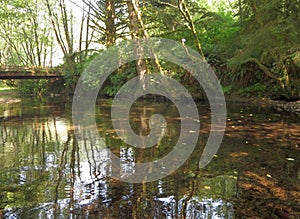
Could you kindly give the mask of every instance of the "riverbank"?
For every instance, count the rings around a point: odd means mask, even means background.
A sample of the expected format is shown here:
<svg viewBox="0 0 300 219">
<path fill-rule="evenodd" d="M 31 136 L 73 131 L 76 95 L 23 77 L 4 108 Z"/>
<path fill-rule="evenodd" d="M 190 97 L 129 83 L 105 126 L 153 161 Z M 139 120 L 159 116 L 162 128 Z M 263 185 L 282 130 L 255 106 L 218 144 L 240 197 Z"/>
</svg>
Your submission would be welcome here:
<svg viewBox="0 0 300 219">
<path fill-rule="evenodd" d="M 299 114 L 300 112 L 300 101 L 296 101 L 290 102 L 279 100 L 273 100 L 269 98 L 265 97 L 247 97 L 235 95 L 225 95 L 226 101 L 229 101 L 235 103 L 247 103 L 247 104 L 251 103 L 251 105 L 255 105 L 259 106 L 272 108 L 278 111 L 279 112 L 290 112 Z"/>
<path fill-rule="evenodd" d="M 290 112 L 300 114 L 300 101 L 289 102 L 280 100 L 273 100 L 269 98 L 265 97 L 247 97 L 239 95 L 231 94 L 225 94 L 226 103 L 227 102 L 238 103 L 242 103 L 254 105 L 262 107 L 267 107 L 272 108 L 278 111 L 279 112 Z M 21 102 L 21 98 L 20 100 L 19 95 L 14 89 L 8 88 L 1 88 L 0 91 L 0 104 L 9 104 L 14 103 Z M 156 101 L 159 101 L 159 99 L 155 98 Z"/>
<path fill-rule="evenodd" d="M 9 104 L 21 102 L 21 99 L 17 98 L 6 98 L 0 97 L 0 104 Z"/>
<path fill-rule="evenodd" d="M 0 104 L 10 104 L 14 103 L 21 102 L 21 100 L 18 96 L 18 94 L 15 90 L 15 89 L 8 87 L 3 87 L 5 88 L 0 88 Z"/>
</svg>

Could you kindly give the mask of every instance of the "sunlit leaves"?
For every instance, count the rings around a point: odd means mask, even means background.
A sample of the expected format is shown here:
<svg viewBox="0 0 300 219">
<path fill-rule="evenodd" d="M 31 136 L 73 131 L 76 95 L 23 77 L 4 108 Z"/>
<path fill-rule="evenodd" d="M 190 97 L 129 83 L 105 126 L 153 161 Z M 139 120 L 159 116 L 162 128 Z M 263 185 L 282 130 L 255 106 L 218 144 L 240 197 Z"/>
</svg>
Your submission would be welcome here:
<svg viewBox="0 0 300 219">
<path fill-rule="evenodd" d="M 5 1 L 1 3 L 0 10 L 1 23 L 0 24 L 0 47 L 2 51 L 2 64 L 7 65 L 31 65 L 40 66 L 46 64 L 49 48 L 51 45 L 50 30 L 47 21 L 45 11 L 41 2 L 30 0 L 31 1 L 19 0 L 12 1 Z"/>
</svg>

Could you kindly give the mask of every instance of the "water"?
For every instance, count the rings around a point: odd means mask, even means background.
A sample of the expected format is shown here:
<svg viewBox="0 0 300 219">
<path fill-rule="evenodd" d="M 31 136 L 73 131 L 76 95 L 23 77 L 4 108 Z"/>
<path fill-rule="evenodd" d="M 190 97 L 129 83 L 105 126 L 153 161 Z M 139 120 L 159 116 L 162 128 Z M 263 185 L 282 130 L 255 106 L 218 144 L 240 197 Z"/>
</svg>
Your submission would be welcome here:
<svg viewBox="0 0 300 219">
<path fill-rule="evenodd" d="M 21 102 L 0 105 L 0 208 L 4 218 L 165 218 L 238 218 L 241 214 L 245 215 L 274 213 L 277 208 L 274 203 L 280 204 L 293 214 L 298 211 L 300 173 L 299 168 L 300 119 L 298 115 L 286 114 L 279 114 L 271 109 L 231 103 L 228 104 L 228 117 L 226 133 L 221 147 L 211 163 L 204 169 L 198 170 L 198 163 L 209 133 L 210 123 L 210 112 L 207 103 L 198 104 L 201 128 L 197 146 L 193 154 L 184 165 L 175 172 L 163 179 L 148 183 L 131 184 L 122 182 L 108 177 L 115 168 L 120 168 L 120 175 L 133 174 L 136 163 L 155 160 L 169 153 L 176 142 L 180 132 L 180 120 L 176 106 L 167 102 L 155 103 L 147 101 L 136 102 L 130 112 L 130 122 L 134 132 L 145 135 L 149 133 L 148 118 L 155 113 L 164 115 L 167 125 L 164 137 L 157 146 L 143 150 L 128 146 L 115 134 L 110 118 L 110 100 L 99 100 L 96 107 L 96 116 L 98 131 L 111 151 L 121 158 L 120 167 L 113 166 L 108 159 L 98 159 L 107 155 L 96 142 L 81 140 L 80 145 L 75 137 L 71 119 L 71 101 L 63 99 L 36 100 L 22 99 Z M 250 197 L 254 197 L 258 200 L 266 200 L 261 210 Z M 268 209 L 269 204 L 274 204 Z"/>
</svg>

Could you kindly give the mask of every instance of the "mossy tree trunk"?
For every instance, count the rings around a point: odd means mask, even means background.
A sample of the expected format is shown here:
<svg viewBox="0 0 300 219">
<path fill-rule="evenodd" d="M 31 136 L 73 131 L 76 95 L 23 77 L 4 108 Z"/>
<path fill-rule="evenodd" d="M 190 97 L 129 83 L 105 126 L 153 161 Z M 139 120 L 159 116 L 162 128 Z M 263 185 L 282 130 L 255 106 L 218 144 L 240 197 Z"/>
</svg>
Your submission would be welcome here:
<svg viewBox="0 0 300 219">
<path fill-rule="evenodd" d="M 129 18 L 130 33 L 133 40 L 137 40 L 141 39 L 146 37 L 141 29 L 143 29 L 143 23 L 139 22 L 141 21 L 141 15 L 139 11 L 139 1 L 137 0 L 127 0 L 127 3 Z M 143 87 L 145 87 L 144 80 L 145 74 L 147 73 L 147 69 L 146 62 L 144 59 L 144 53 L 143 48 L 139 45 L 138 40 L 137 43 L 135 50 L 136 58 L 137 58 L 136 63 L 137 72 L 143 85 Z"/>
</svg>

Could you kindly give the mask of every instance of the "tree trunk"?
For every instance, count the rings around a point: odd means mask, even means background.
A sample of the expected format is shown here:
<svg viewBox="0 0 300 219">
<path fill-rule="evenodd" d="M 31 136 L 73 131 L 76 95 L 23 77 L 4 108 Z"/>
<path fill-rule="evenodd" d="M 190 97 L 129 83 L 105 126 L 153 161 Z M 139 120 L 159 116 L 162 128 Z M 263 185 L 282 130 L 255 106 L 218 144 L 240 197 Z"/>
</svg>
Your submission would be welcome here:
<svg viewBox="0 0 300 219">
<path fill-rule="evenodd" d="M 82 15 L 80 29 L 79 45 L 79 50 L 80 54 L 79 58 L 79 62 L 82 62 L 83 58 L 83 54 L 81 53 L 82 49 L 83 39 L 83 33 L 84 23 L 85 17 L 84 12 Z"/>
<path fill-rule="evenodd" d="M 142 18 L 142 14 L 140 8 L 138 4 L 138 1 L 132 1 L 132 5 L 138 21 L 143 35 L 143 38 L 149 38 L 149 35 L 146 29 Z M 154 67 L 155 65 L 156 70 L 163 74 L 163 70 L 156 55 L 152 49 L 150 49 L 150 52 L 153 57 L 154 57 L 153 62 Z"/>
<path fill-rule="evenodd" d="M 85 42 L 86 40 L 85 45 L 85 56 L 86 58 L 88 54 L 89 40 L 89 30 L 90 26 L 89 28 L 90 19 L 91 7 L 92 6 L 88 5 L 87 21 L 86 22 L 86 37 Z"/>
<path fill-rule="evenodd" d="M 34 33 L 35 46 L 36 48 L 37 62 L 38 66 L 41 66 L 42 65 L 41 56 L 42 51 L 40 50 L 40 46 L 38 32 L 38 24 L 36 18 L 34 18 L 36 17 L 32 18 L 32 22 Z"/>
<path fill-rule="evenodd" d="M 189 11 L 186 5 L 184 0 L 178 0 L 178 6 L 180 13 L 181 13 L 188 24 L 189 27 L 192 32 L 194 39 L 194 40 L 197 50 L 202 57 L 204 61 L 205 57 L 205 56 L 202 49 L 200 41 L 199 41 L 197 32 L 193 21 Z"/>
<path fill-rule="evenodd" d="M 105 23 L 106 27 L 105 31 L 106 31 L 105 35 L 106 39 L 106 44 L 108 47 L 111 46 L 115 45 L 116 37 L 115 19 L 115 4 L 114 0 L 106 0 L 106 16 Z"/>
<path fill-rule="evenodd" d="M 139 5 L 139 4 L 138 0 L 127 0 L 127 4 L 129 16 L 129 20 L 131 35 L 133 40 L 137 40 L 143 37 L 143 35 L 141 31 L 139 29 L 140 26 L 139 25 L 138 17 L 134 9 L 134 5 Z M 138 42 L 135 49 L 136 58 L 137 58 L 136 62 L 137 72 L 140 77 L 140 81 L 143 83 L 143 87 L 145 90 L 145 85 L 144 81 L 145 75 L 147 72 L 146 61 L 145 63 L 144 56 L 144 52 L 142 47 L 141 47 Z"/>
<path fill-rule="evenodd" d="M 65 46 L 59 31 L 58 27 L 55 22 L 54 17 L 53 11 L 52 11 L 49 0 L 45 0 L 46 5 L 48 10 L 48 12 L 51 22 L 54 33 L 57 41 L 60 46 L 62 51 L 65 56 L 68 52 Z"/>
<path fill-rule="evenodd" d="M 282 73 L 282 77 L 278 77 L 271 72 L 267 67 L 256 58 L 249 58 L 248 61 L 256 63 L 257 65 L 263 72 L 266 76 L 277 81 L 278 82 L 285 93 L 286 94 L 285 97 L 287 100 L 291 100 L 296 99 L 296 98 L 292 91 L 288 71 L 286 67 L 287 66 L 283 66 Z"/>
<path fill-rule="evenodd" d="M 68 53 L 71 54 L 73 53 L 73 46 L 72 31 L 69 31 L 70 27 L 72 30 L 72 25 L 69 25 L 67 13 L 66 9 L 65 2 L 64 0 L 60 0 L 60 4 L 59 4 L 61 12 L 62 17 L 63 27 L 65 35 L 66 43 L 68 47 Z"/>
</svg>

